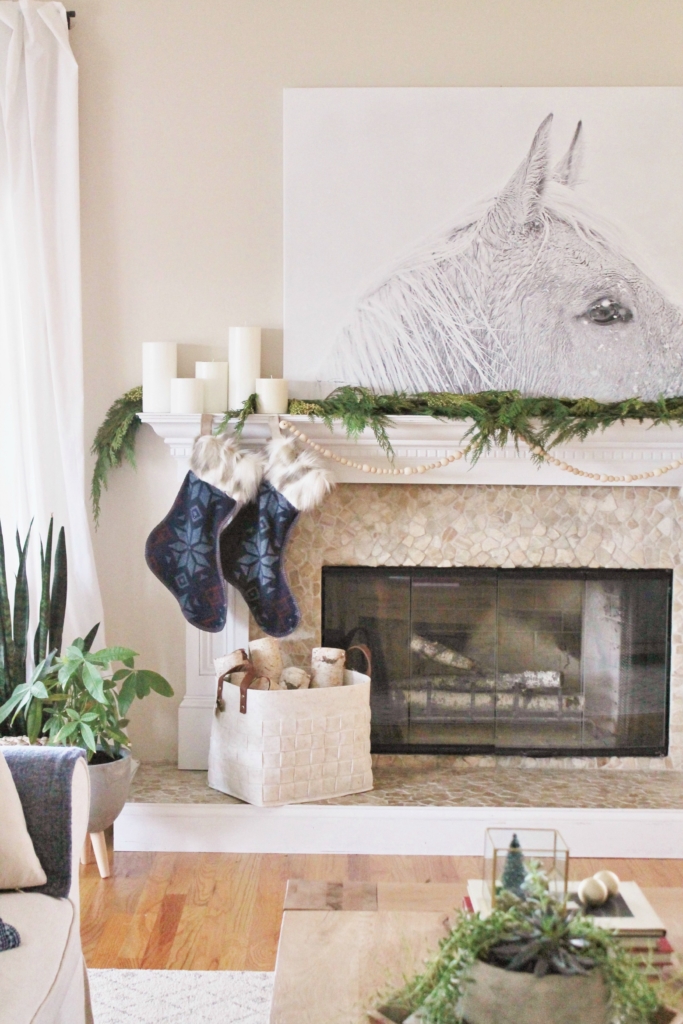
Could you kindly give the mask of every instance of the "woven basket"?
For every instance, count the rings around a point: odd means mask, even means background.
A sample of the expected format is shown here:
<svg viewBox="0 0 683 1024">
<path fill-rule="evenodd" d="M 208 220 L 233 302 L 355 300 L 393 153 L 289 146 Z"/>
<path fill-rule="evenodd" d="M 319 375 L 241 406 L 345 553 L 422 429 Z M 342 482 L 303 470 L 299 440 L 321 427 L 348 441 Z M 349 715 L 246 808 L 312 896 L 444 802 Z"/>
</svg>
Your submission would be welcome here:
<svg viewBox="0 0 683 1024">
<path fill-rule="evenodd" d="M 217 659 L 215 663 L 219 676 L 217 706 L 211 729 L 208 781 L 210 787 L 258 806 L 272 806 L 323 799 L 371 790 L 373 783 L 370 750 L 370 676 L 346 669 L 343 686 L 307 689 L 265 691 L 248 689 L 254 675 L 248 671 L 249 663 L 230 667 L 231 671 L 248 670 L 242 685 L 223 684 L 225 676 L 221 674 L 228 659 Z"/>
</svg>

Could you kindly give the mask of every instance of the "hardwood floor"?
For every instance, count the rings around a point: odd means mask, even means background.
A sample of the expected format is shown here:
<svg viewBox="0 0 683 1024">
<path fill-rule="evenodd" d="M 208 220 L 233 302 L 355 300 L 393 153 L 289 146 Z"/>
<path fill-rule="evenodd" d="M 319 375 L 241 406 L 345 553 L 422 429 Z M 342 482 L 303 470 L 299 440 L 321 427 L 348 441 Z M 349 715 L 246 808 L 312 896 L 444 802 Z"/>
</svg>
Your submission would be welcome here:
<svg viewBox="0 0 683 1024">
<path fill-rule="evenodd" d="M 113 875 L 101 880 L 95 864 L 81 868 L 83 948 L 89 968 L 123 968 L 269 971 L 274 969 L 286 884 L 290 878 L 326 881 L 457 882 L 480 875 L 481 858 L 319 855 L 260 855 L 145 853 L 118 853 L 113 856 Z M 683 888 L 683 860 L 593 860 L 572 860 L 572 878 L 579 879 L 605 866 L 614 869 L 622 878 L 635 880 L 643 887 Z"/>
</svg>

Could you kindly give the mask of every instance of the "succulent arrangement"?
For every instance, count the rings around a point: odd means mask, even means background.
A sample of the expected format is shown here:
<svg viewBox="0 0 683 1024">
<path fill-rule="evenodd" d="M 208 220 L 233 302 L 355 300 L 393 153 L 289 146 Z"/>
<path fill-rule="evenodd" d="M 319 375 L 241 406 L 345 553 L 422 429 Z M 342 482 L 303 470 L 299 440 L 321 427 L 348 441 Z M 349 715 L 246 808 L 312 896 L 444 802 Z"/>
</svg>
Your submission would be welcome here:
<svg viewBox="0 0 683 1024">
<path fill-rule="evenodd" d="M 613 1020 L 622 1024 L 651 1024 L 661 1004 L 658 994 L 619 939 L 596 924 L 579 910 L 555 899 L 549 891 L 547 880 L 534 863 L 529 863 L 521 897 L 510 891 L 502 891 L 495 907 L 487 917 L 461 911 L 448 936 L 442 940 L 437 953 L 427 964 L 426 969 L 388 999 L 390 1006 L 401 1007 L 405 1017 L 419 1010 L 419 1019 L 426 1024 L 462 1024 L 458 1009 L 475 963 L 481 961 L 505 970 L 532 973 L 538 977 L 550 974 L 581 975 L 600 970 L 608 989 Z"/>
</svg>

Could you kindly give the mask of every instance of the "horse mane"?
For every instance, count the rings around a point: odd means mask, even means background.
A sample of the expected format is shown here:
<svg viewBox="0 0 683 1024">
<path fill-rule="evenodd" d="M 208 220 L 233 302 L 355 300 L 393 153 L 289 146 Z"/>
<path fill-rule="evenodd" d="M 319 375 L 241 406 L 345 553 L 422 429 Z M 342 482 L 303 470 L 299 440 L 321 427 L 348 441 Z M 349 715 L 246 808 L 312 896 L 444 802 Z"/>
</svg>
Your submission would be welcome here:
<svg viewBox="0 0 683 1024">
<path fill-rule="evenodd" d="M 368 368 L 372 367 L 372 384 L 378 390 L 443 391 L 445 381 L 452 391 L 490 390 L 504 388 L 511 366 L 508 343 L 494 323 L 484 300 L 488 242 L 481 237 L 496 198 L 468 211 L 461 220 L 405 254 L 387 270 L 358 298 L 351 316 L 337 338 L 328 379 L 353 384 L 368 383 Z M 619 231 L 579 199 L 573 189 L 556 181 L 547 181 L 543 194 L 542 225 L 544 229 L 538 255 L 548 238 L 553 221 L 564 222 L 595 250 L 624 257 L 625 245 Z M 496 302 L 497 307 L 516 290 L 530 272 L 528 268 L 518 278 L 510 280 L 510 293 Z"/>
</svg>

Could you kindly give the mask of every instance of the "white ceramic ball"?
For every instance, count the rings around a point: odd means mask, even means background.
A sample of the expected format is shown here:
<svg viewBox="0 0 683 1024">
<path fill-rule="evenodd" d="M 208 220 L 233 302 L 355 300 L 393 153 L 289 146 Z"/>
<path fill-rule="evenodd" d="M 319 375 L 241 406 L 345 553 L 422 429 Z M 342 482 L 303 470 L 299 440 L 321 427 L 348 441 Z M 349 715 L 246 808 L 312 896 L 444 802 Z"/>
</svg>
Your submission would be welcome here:
<svg viewBox="0 0 683 1024">
<path fill-rule="evenodd" d="M 593 907 L 599 906 L 605 903 L 609 894 L 607 887 L 604 882 L 594 877 L 590 877 L 583 880 L 579 885 L 577 892 L 578 897 L 581 903 L 586 906 Z"/>
<path fill-rule="evenodd" d="M 619 892 L 620 884 L 620 879 L 614 872 L 607 870 L 602 870 L 595 873 L 594 878 L 602 882 L 607 887 L 609 897 L 615 895 Z"/>
</svg>

